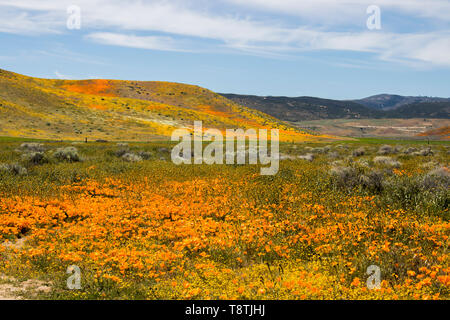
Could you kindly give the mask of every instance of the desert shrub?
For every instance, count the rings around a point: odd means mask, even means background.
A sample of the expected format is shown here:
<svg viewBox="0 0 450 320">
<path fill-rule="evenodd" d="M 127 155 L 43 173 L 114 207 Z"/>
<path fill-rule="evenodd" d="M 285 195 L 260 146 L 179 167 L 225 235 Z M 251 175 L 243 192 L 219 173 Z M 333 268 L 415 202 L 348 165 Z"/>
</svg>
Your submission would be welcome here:
<svg viewBox="0 0 450 320">
<path fill-rule="evenodd" d="M 449 215 L 450 193 L 448 189 L 448 180 L 441 180 L 442 177 L 428 175 L 424 177 L 410 177 L 406 176 L 393 178 L 384 186 L 385 189 L 380 200 L 386 205 L 404 210 L 410 210 L 412 213 L 420 215 L 436 215 L 441 217 L 446 220 L 449 220 Z"/>
<path fill-rule="evenodd" d="M 394 168 L 399 168 L 401 165 L 402 164 L 398 161 L 389 157 L 382 156 L 378 156 L 373 159 L 373 160 L 375 164 L 383 165 L 386 166 Z"/>
<path fill-rule="evenodd" d="M 422 150 L 411 153 L 411 155 L 416 156 L 430 156 L 434 155 L 434 153 L 431 148 L 426 148 L 424 149 L 420 149 Z"/>
<path fill-rule="evenodd" d="M 392 153 L 393 148 L 391 147 L 393 146 L 387 145 L 382 145 L 384 146 L 380 147 L 377 153 L 381 155 L 386 155 Z"/>
<path fill-rule="evenodd" d="M 360 174 L 356 168 L 350 167 L 332 167 L 330 171 L 331 179 L 332 184 L 337 188 L 346 189 L 351 189 L 358 185 L 359 183 Z"/>
<path fill-rule="evenodd" d="M 281 160 L 292 160 L 296 158 L 293 156 L 281 153 L 280 155 L 279 153 L 278 159 Z"/>
<path fill-rule="evenodd" d="M 352 157 L 356 157 L 363 156 L 365 153 L 365 149 L 361 147 L 362 148 L 359 148 L 353 151 L 352 155 L 354 156 Z"/>
<path fill-rule="evenodd" d="M 122 157 L 126 154 L 130 152 L 129 145 L 126 143 L 118 143 L 117 145 L 118 149 L 116 150 L 114 154 L 118 157 Z"/>
<path fill-rule="evenodd" d="M 330 173 L 331 180 L 331 184 L 334 188 L 341 189 L 351 190 L 355 188 L 359 188 L 361 190 L 378 193 L 382 191 L 384 185 L 385 173 L 380 170 L 370 171 L 363 167 L 354 166 L 335 166 L 331 168 Z"/>
<path fill-rule="evenodd" d="M 11 174 L 20 175 L 25 175 L 28 173 L 27 169 L 20 165 L 16 163 L 12 164 L 0 164 L 0 172 L 13 173 Z"/>
<path fill-rule="evenodd" d="M 450 172 L 448 168 L 444 167 L 440 167 L 435 169 L 431 171 L 423 177 L 421 184 L 422 188 L 425 189 L 431 190 L 440 189 L 446 189 L 450 188 Z"/>
<path fill-rule="evenodd" d="M 11 165 L 10 164 L 11 172 L 12 172 L 17 175 L 26 175 L 28 173 L 26 168 L 16 163 L 15 163 Z"/>
<path fill-rule="evenodd" d="M 385 189 L 381 198 L 381 202 L 391 206 L 407 210 L 411 210 L 416 214 L 422 215 L 425 214 L 430 214 L 439 216 L 446 220 L 449 220 L 449 214 L 448 209 L 450 202 L 450 194 L 449 190 L 450 184 L 450 175 L 448 169 L 444 167 L 440 167 L 431 171 L 424 175 L 420 176 L 410 176 L 392 177 L 384 186 Z"/>
<path fill-rule="evenodd" d="M 308 154 L 300 156 L 298 156 L 298 159 L 305 160 L 311 162 L 314 160 L 314 155 L 310 153 L 308 153 Z"/>
<path fill-rule="evenodd" d="M 378 170 L 376 171 L 372 171 L 367 174 L 364 174 L 360 175 L 359 180 L 360 185 L 365 189 L 366 189 L 373 192 L 381 192 L 384 188 L 384 178 L 385 176 L 383 172 Z"/>
<path fill-rule="evenodd" d="M 440 165 L 439 164 L 439 163 L 435 161 L 430 161 L 419 165 L 420 168 L 431 169 L 435 168 Z"/>
<path fill-rule="evenodd" d="M 329 149 L 320 147 L 315 147 L 317 148 L 313 148 L 312 147 L 311 152 L 316 153 L 326 153 L 330 150 Z"/>
<path fill-rule="evenodd" d="M 74 147 L 65 147 L 63 148 L 58 148 L 53 154 L 53 155 L 57 160 L 62 161 L 73 162 L 77 162 L 81 161 L 81 159 L 78 153 L 78 150 Z"/>
<path fill-rule="evenodd" d="M 418 151 L 418 149 L 413 147 L 411 147 L 407 148 L 404 152 L 406 154 L 411 154 Z"/>
<path fill-rule="evenodd" d="M 329 153 L 328 156 L 330 159 L 336 159 L 340 157 L 339 153 L 334 151 L 334 152 Z"/>
<path fill-rule="evenodd" d="M 338 160 L 334 161 L 331 163 L 332 167 L 338 167 L 345 166 L 345 161 L 341 160 Z"/>
<path fill-rule="evenodd" d="M 114 153 L 114 155 L 118 157 L 122 157 L 126 154 L 130 152 L 130 150 L 128 149 L 121 149 L 123 148 L 116 150 Z"/>
<path fill-rule="evenodd" d="M 140 156 L 133 153 L 125 153 L 122 157 L 122 159 L 128 162 L 139 162 L 143 160 L 144 159 Z"/>
<path fill-rule="evenodd" d="M 152 156 L 153 155 L 149 152 L 143 151 L 141 151 L 136 154 L 144 160 L 150 160 Z"/>
<path fill-rule="evenodd" d="M 37 165 L 44 164 L 49 162 L 49 160 L 46 154 L 42 152 L 29 152 L 31 153 L 26 153 L 22 155 L 22 159 L 26 162 L 33 165 Z"/>
<path fill-rule="evenodd" d="M 368 161 L 364 159 L 359 159 L 361 160 L 356 161 L 357 164 L 363 167 L 369 168 L 370 166 L 369 162 Z"/>
<path fill-rule="evenodd" d="M 397 149 L 396 149 L 389 145 L 383 145 L 378 151 L 377 153 L 380 155 L 384 155 L 393 154 L 397 152 Z"/>
<path fill-rule="evenodd" d="M 381 146 L 377 152 L 380 155 L 396 154 L 400 152 L 400 148 L 397 146 L 394 147 L 389 145 L 383 145 L 382 148 Z"/>
<path fill-rule="evenodd" d="M 427 149 L 423 149 L 419 152 L 421 156 L 430 156 L 434 154 L 434 153 L 431 148 L 425 148 Z"/>
<path fill-rule="evenodd" d="M 20 149 L 21 151 L 36 152 L 44 152 L 45 150 L 45 148 L 43 144 L 39 143 L 23 143 L 20 145 Z"/>
</svg>

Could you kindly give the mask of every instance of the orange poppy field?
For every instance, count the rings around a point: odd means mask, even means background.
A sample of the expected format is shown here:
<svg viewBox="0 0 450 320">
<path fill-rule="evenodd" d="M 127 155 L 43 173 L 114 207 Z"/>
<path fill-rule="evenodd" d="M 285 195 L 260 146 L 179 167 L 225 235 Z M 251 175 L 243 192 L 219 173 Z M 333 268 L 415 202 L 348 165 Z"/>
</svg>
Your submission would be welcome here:
<svg viewBox="0 0 450 320">
<path fill-rule="evenodd" d="M 334 142 L 328 145 L 307 143 L 281 143 L 280 150 L 286 156 L 281 160 L 279 172 L 273 176 L 261 176 L 258 165 L 174 165 L 170 160 L 170 145 L 165 143 L 132 143 L 119 146 L 114 143 L 43 143 L 42 150 L 29 154 L 21 141 L 5 140 L 0 143 L 0 234 L 3 244 L 0 248 L 0 273 L 15 285 L 32 278 L 41 281 L 50 289 L 42 292 L 22 292 L 23 297 L 66 299 L 449 299 L 449 250 L 449 144 L 444 143 L 428 145 L 399 143 L 386 146 L 372 142 Z M 67 287 L 67 268 L 73 265 L 80 268 L 81 288 L 72 290 Z M 148 155 L 138 161 L 127 161 L 117 155 L 120 148 Z M 376 289 L 368 283 L 374 279 L 368 271 L 370 265 L 381 270 Z M 59 157 L 58 148 L 70 148 L 78 157 Z"/>
</svg>

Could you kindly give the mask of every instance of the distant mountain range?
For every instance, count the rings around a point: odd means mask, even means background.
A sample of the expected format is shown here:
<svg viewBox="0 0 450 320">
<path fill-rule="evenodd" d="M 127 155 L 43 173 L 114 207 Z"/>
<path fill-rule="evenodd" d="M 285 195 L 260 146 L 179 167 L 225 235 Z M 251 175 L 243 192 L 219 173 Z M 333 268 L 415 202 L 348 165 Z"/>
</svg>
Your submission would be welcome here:
<svg viewBox="0 0 450 320">
<path fill-rule="evenodd" d="M 423 96 L 405 96 L 385 94 L 377 95 L 354 101 L 363 105 L 370 108 L 385 110 L 389 110 L 396 109 L 405 105 L 416 105 L 422 103 L 450 103 L 450 98 L 429 97 Z"/>
<path fill-rule="evenodd" d="M 450 98 L 418 97 L 410 97 L 386 94 L 378 95 L 358 100 L 335 100 L 310 97 L 286 97 L 260 96 L 229 94 L 221 94 L 225 97 L 239 104 L 250 108 L 259 110 L 284 121 L 297 121 L 327 119 L 392 118 L 427 118 L 450 119 Z"/>
</svg>

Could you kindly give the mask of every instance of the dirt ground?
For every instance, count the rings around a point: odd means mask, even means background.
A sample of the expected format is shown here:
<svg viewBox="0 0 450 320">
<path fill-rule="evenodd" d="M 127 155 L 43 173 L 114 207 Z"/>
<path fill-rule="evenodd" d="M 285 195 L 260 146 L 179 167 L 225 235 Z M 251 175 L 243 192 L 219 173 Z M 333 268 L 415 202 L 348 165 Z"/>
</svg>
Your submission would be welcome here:
<svg viewBox="0 0 450 320">
<path fill-rule="evenodd" d="M 40 280 L 32 279 L 21 281 L 15 278 L 0 274 L 0 300 L 22 300 L 31 297 L 33 297 L 41 293 L 49 292 L 51 288 L 48 283 Z M 13 242 L 7 241 L 1 245 L 5 247 L 12 250 L 21 248 L 25 244 L 26 238 L 22 238 Z"/>
</svg>

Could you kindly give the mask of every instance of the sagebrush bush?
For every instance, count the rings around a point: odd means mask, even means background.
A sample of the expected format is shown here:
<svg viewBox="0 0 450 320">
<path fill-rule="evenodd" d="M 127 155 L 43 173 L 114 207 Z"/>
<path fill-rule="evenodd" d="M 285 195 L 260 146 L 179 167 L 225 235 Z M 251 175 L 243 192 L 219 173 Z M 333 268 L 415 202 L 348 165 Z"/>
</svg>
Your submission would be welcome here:
<svg viewBox="0 0 450 320">
<path fill-rule="evenodd" d="M 123 157 L 125 154 L 130 153 L 129 143 L 118 143 L 117 145 L 118 149 L 114 152 L 115 156 L 119 157 Z"/>
<path fill-rule="evenodd" d="M 37 165 L 44 164 L 49 162 L 49 160 L 46 154 L 42 152 L 29 152 L 31 153 L 26 153 L 22 155 L 22 160 L 28 163 L 33 165 Z"/>
<path fill-rule="evenodd" d="M 377 153 L 380 155 L 385 155 L 398 153 L 398 150 L 396 146 L 395 148 L 389 145 L 382 145 L 384 146 L 380 147 Z"/>
<path fill-rule="evenodd" d="M 430 148 L 424 148 L 426 149 L 422 149 L 420 152 L 420 155 L 423 156 L 430 156 L 434 154 L 433 150 Z"/>
<path fill-rule="evenodd" d="M 53 154 L 53 155 L 56 159 L 60 161 L 75 162 L 80 162 L 81 160 L 80 155 L 79 157 L 78 150 L 74 147 L 64 147 L 62 148 L 58 148 Z"/>
<path fill-rule="evenodd" d="M 363 167 L 369 168 L 370 166 L 369 161 L 364 159 L 359 159 L 361 160 L 356 161 L 357 164 Z"/>
<path fill-rule="evenodd" d="M 131 150 L 122 148 L 117 150 L 114 153 L 114 155 L 118 157 L 122 157 L 126 154 L 130 152 L 130 151 Z"/>
<path fill-rule="evenodd" d="M 353 151 L 352 153 L 353 157 L 359 157 L 364 155 L 366 151 L 365 152 L 365 148 L 361 147 L 362 148 L 359 148 Z"/>
<path fill-rule="evenodd" d="M 399 168 L 401 167 L 401 163 L 398 161 L 389 157 L 382 156 L 378 156 L 373 159 L 373 160 L 375 164 L 383 165 L 386 166 L 394 168 Z"/>
<path fill-rule="evenodd" d="M 331 178 L 332 184 L 339 188 L 347 188 L 351 189 L 358 185 L 360 181 L 360 174 L 356 168 L 350 167 L 344 167 L 332 167 L 330 171 Z"/>
<path fill-rule="evenodd" d="M 125 153 L 122 157 L 122 159 L 128 162 L 139 162 L 143 160 L 143 158 L 138 155 L 137 155 L 133 153 Z"/>
<path fill-rule="evenodd" d="M 296 157 L 289 155 L 281 153 L 278 155 L 278 159 L 281 160 L 294 160 Z"/>
<path fill-rule="evenodd" d="M 20 145 L 20 149 L 21 151 L 36 152 L 44 152 L 45 150 L 45 148 L 43 144 L 41 143 L 23 143 Z"/>
<path fill-rule="evenodd" d="M 328 154 L 328 158 L 332 159 L 336 159 L 340 157 L 340 154 L 339 153 L 334 151 L 335 152 L 332 152 Z"/>
<path fill-rule="evenodd" d="M 315 147 L 317 148 L 313 148 L 312 147 L 311 152 L 316 153 L 326 153 L 330 150 L 324 147 L 323 148 L 321 147 Z"/>
<path fill-rule="evenodd" d="M 141 151 L 136 154 L 144 160 L 150 160 L 152 157 L 152 153 L 145 151 Z"/>
<path fill-rule="evenodd" d="M 298 156 L 298 159 L 305 160 L 311 162 L 314 160 L 314 155 L 310 153 L 308 153 L 308 154 L 300 156 Z"/>
<path fill-rule="evenodd" d="M 435 168 L 440 164 L 438 162 L 434 161 L 430 161 L 419 165 L 420 168 L 430 169 Z"/>
<path fill-rule="evenodd" d="M 422 188 L 430 190 L 441 189 L 449 189 L 450 187 L 450 172 L 448 168 L 444 167 L 434 169 L 425 175 L 422 181 Z"/>
<path fill-rule="evenodd" d="M 406 154 L 411 154 L 418 151 L 418 149 L 413 147 L 411 147 L 407 148 L 404 152 Z"/>
<path fill-rule="evenodd" d="M 413 213 L 421 215 L 426 214 L 433 214 L 449 220 L 449 214 L 450 194 L 448 188 L 448 179 L 435 175 L 427 175 L 423 177 L 412 177 L 404 176 L 391 179 L 385 184 L 385 189 L 380 200 L 384 204 L 405 210 L 412 210 Z"/>
<path fill-rule="evenodd" d="M 385 174 L 381 171 L 375 170 L 377 171 L 372 171 L 367 174 L 362 174 L 359 179 L 359 182 L 362 187 L 373 192 L 381 192 L 384 188 L 384 180 Z"/>
<path fill-rule="evenodd" d="M 0 172 L 4 172 L 11 173 L 17 175 L 25 175 L 28 173 L 27 169 L 20 165 L 16 163 L 12 164 L 0 164 Z"/>
<path fill-rule="evenodd" d="M 352 189 L 357 188 L 371 192 L 379 193 L 383 190 L 385 175 L 384 171 L 377 170 L 371 171 L 361 167 L 355 166 L 336 166 L 331 168 L 330 172 L 331 180 L 332 185 L 336 188 L 349 190 Z"/>
</svg>

